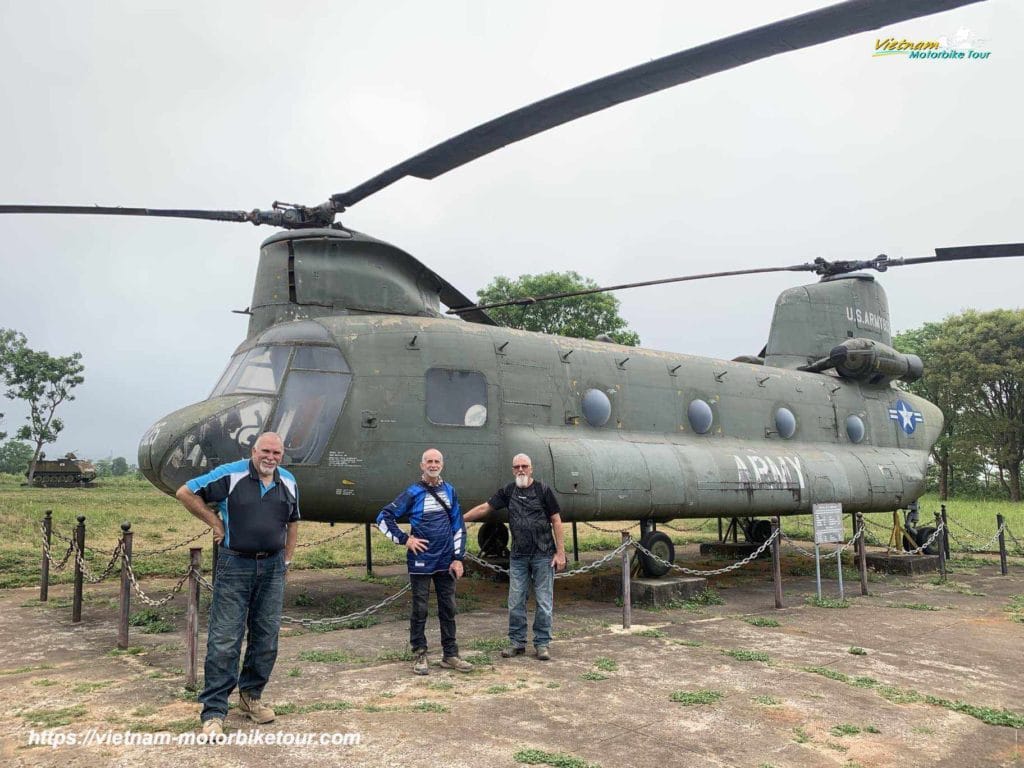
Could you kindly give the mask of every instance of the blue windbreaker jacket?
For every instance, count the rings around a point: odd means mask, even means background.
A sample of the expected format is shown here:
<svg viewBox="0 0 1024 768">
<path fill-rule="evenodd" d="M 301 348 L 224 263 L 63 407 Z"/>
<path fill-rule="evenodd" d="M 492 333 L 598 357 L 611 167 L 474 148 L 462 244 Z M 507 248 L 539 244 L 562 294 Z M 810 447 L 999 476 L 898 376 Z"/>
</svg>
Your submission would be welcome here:
<svg viewBox="0 0 1024 768">
<path fill-rule="evenodd" d="M 397 522 L 408 519 L 412 534 L 429 542 L 428 549 L 420 554 L 407 553 L 408 570 L 410 574 L 428 574 L 448 570 L 452 560 L 462 560 L 465 554 L 466 544 L 465 528 L 457 495 L 453 486 L 446 482 L 434 487 L 435 492 L 447 501 L 451 511 L 447 513 L 421 481 L 410 486 L 392 502 L 382 509 L 376 519 L 377 528 L 393 542 L 404 546 L 408 538 L 407 534 L 398 527 Z"/>
</svg>

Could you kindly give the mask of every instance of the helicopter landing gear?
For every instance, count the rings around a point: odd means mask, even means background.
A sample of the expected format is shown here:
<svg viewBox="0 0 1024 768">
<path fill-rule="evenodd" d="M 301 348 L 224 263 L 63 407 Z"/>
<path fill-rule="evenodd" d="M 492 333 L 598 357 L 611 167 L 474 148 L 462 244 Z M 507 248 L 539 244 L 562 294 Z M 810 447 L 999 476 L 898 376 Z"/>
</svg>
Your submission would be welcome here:
<svg viewBox="0 0 1024 768">
<path fill-rule="evenodd" d="M 657 531 L 651 530 L 641 535 L 640 545 L 669 564 L 663 563 L 640 551 L 638 555 L 642 573 L 649 578 L 659 578 L 669 572 L 675 556 L 673 543 L 667 534 Z"/>
<path fill-rule="evenodd" d="M 507 527 L 504 523 L 496 522 L 483 522 L 478 532 L 478 543 L 482 557 L 506 558 L 510 555 L 507 547 L 509 540 L 509 532 Z"/>
<path fill-rule="evenodd" d="M 771 523 L 767 520 L 762 519 L 758 520 L 748 518 L 744 522 L 744 533 L 748 542 L 759 545 L 762 544 L 770 538 L 772 531 Z"/>
</svg>

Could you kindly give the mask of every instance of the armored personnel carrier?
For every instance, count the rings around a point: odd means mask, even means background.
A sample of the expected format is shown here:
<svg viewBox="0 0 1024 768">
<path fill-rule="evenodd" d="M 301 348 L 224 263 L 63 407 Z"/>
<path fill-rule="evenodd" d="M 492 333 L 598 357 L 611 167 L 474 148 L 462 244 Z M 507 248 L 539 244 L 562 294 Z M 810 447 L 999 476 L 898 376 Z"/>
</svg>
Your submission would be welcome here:
<svg viewBox="0 0 1024 768">
<path fill-rule="evenodd" d="M 87 460 L 78 460 L 74 453 L 67 453 L 65 457 L 49 460 L 42 458 L 37 462 L 32 484 L 37 487 L 89 487 L 98 474 L 93 463 Z"/>
</svg>

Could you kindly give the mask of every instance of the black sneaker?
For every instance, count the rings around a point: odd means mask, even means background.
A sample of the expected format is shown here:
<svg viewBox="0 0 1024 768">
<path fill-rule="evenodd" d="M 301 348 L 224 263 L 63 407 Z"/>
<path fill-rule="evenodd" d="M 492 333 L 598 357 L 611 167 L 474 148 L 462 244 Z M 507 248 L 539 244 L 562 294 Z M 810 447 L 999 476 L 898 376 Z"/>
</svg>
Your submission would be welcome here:
<svg viewBox="0 0 1024 768">
<path fill-rule="evenodd" d="M 526 647 L 506 647 L 501 650 L 501 658 L 511 658 L 517 656 L 526 654 Z"/>
</svg>

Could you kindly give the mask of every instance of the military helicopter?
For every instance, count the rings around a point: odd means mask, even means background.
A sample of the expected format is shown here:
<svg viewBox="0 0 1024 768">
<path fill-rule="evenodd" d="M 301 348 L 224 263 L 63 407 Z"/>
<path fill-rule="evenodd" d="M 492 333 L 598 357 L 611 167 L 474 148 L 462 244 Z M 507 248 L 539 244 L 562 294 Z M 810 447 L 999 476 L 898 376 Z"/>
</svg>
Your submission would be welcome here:
<svg viewBox="0 0 1024 768">
<path fill-rule="evenodd" d="M 367 523 L 390 498 L 422 449 L 438 446 L 446 456 L 446 471 L 466 498 L 485 498 L 505 479 L 512 455 L 525 451 L 559 495 L 565 520 L 641 520 L 644 546 L 672 561 L 672 542 L 653 524 L 679 518 L 740 518 L 747 538 L 764 541 L 767 515 L 807 513 L 815 501 L 841 501 L 847 511 L 887 511 L 908 505 L 923 493 L 928 453 L 942 429 L 942 413 L 932 404 L 892 387 L 921 375 L 920 360 L 892 349 L 886 293 L 866 271 L 914 263 L 1022 255 L 1024 245 L 1002 245 L 939 249 L 934 257 L 809 263 L 737 272 L 809 271 L 822 281 L 787 290 L 779 297 L 766 346 L 759 354 L 726 361 L 525 332 L 499 326 L 445 279 L 400 249 L 335 222 L 340 213 L 405 176 L 433 178 L 509 144 L 607 107 L 769 56 L 966 4 L 968 0 L 892 2 L 853 0 L 718 40 L 580 86 L 475 127 L 315 206 L 275 203 L 269 210 L 225 211 L 18 205 L 0 206 L 0 213 L 72 213 L 192 218 L 265 224 L 283 228 L 262 243 L 246 335 L 208 398 L 159 419 L 139 445 L 139 466 L 154 485 L 169 494 L 189 478 L 247 454 L 255 435 L 270 428 L 284 437 L 288 463 L 299 479 L 306 519 Z M 481 528 L 482 543 L 501 542 L 504 519 L 499 514 Z M 446 319 L 442 304 L 462 321 Z"/>
</svg>

